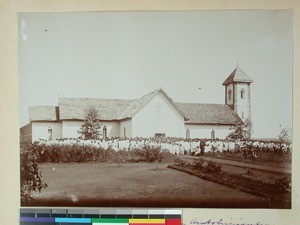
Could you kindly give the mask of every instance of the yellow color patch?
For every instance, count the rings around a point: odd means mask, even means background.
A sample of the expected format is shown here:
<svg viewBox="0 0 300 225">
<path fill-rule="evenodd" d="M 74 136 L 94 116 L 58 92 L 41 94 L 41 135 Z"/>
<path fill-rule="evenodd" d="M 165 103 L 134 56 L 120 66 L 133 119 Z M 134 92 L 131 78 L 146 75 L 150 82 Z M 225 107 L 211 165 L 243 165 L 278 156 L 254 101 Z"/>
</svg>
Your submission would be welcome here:
<svg viewBox="0 0 300 225">
<path fill-rule="evenodd" d="M 138 224 L 143 223 L 147 224 L 148 223 L 154 223 L 161 224 L 165 223 L 165 219 L 129 219 L 129 223 L 131 224 L 136 223 Z"/>
</svg>

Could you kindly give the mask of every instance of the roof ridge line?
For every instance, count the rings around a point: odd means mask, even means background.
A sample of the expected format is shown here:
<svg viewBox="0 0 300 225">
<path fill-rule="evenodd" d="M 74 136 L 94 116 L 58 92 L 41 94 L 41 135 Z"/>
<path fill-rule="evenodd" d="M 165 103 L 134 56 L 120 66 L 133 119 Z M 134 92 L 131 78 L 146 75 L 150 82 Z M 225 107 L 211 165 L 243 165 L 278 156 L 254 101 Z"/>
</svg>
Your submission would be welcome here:
<svg viewBox="0 0 300 225">
<path fill-rule="evenodd" d="M 173 103 L 180 104 L 196 104 L 201 105 L 199 104 L 204 105 L 228 105 L 224 103 L 193 103 L 179 102 L 175 102 Z"/>
<path fill-rule="evenodd" d="M 58 107 L 58 105 L 30 105 L 32 106 L 28 106 L 31 107 Z"/>
<path fill-rule="evenodd" d="M 78 97 L 80 98 L 68 97 L 63 97 L 61 98 L 60 96 L 59 100 L 62 99 L 69 99 L 84 100 L 89 100 L 87 99 L 96 100 L 108 100 L 106 101 L 111 100 L 118 100 L 118 101 L 120 100 L 123 101 L 121 100 L 126 101 L 132 101 L 136 99 L 124 99 L 120 98 L 122 99 L 114 98 L 86 98 Z"/>
</svg>

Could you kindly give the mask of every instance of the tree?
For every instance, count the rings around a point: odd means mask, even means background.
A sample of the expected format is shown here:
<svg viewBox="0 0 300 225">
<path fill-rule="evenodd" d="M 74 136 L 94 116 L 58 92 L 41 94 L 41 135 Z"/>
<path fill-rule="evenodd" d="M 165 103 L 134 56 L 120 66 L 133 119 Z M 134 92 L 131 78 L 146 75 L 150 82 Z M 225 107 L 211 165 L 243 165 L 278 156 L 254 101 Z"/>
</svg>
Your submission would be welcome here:
<svg viewBox="0 0 300 225">
<path fill-rule="evenodd" d="M 93 106 L 91 106 L 85 110 L 85 114 L 84 123 L 81 127 L 78 133 L 81 134 L 81 138 L 88 140 L 98 139 L 98 138 L 100 134 L 100 126 L 101 128 L 100 121 L 100 116 L 98 110 Z"/>
<path fill-rule="evenodd" d="M 289 127 L 285 127 L 283 128 L 282 128 L 279 135 L 278 136 L 280 142 L 285 142 L 289 144 L 292 142 L 292 132 L 290 128 Z"/>
<path fill-rule="evenodd" d="M 234 130 L 232 132 L 228 134 L 227 138 L 236 140 L 237 139 L 246 139 L 251 138 L 252 132 L 252 122 L 250 120 L 246 120 L 242 123 L 236 123 L 232 129 Z"/>
</svg>

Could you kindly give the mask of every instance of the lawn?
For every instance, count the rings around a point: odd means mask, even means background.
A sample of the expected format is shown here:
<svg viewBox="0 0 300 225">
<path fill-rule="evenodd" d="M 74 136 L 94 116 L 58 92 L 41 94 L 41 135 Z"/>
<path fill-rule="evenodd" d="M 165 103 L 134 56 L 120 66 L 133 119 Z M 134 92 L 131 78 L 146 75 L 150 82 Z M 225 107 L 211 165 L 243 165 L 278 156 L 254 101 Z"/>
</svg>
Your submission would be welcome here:
<svg viewBox="0 0 300 225">
<path fill-rule="evenodd" d="M 233 189 L 258 196 L 264 199 L 268 202 L 269 208 L 291 208 L 291 175 L 290 170 L 279 165 L 277 168 L 268 166 L 248 163 L 249 164 L 242 163 L 238 161 L 227 161 L 209 158 L 204 158 L 200 159 L 196 157 L 182 157 L 173 164 L 168 167 L 197 177 L 201 179 L 220 184 Z"/>
<path fill-rule="evenodd" d="M 131 163 L 117 164 L 109 163 L 90 162 L 86 163 L 43 163 L 39 165 L 43 174 L 44 180 L 49 186 L 40 193 L 34 191 L 33 196 L 35 200 L 31 205 L 34 206 L 79 206 L 86 207 L 90 206 L 99 207 L 179 207 L 184 208 L 188 207 L 241 208 L 253 208 L 268 207 L 267 202 L 263 199 L 253 195 L 232 189 L 219 184 L 213 183 L 185 173 L 167 168 L 168 163 Z"/>
</svg>

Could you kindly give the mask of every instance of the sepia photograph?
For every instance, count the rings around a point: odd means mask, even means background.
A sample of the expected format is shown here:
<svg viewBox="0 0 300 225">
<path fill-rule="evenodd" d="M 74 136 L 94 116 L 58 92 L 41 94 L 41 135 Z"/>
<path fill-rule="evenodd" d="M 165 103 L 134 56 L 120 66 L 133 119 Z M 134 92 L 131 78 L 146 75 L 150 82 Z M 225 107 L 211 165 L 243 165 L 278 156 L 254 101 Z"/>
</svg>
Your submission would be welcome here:
<svg viewBox="0 0 300 225">
<path fill-rule="evenodd" d="M 292 55 L 293 19 L 291 10 L 221 10 L 217 11 L 171 11 L 35 13 L 25 12 L 18 14 L 19 123 L 20 133 L 20 206 L 48 207 L 166 207 L 189 208 L 248 208 L 291 209 L 292 195 Z"/>
</svg>

